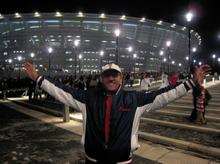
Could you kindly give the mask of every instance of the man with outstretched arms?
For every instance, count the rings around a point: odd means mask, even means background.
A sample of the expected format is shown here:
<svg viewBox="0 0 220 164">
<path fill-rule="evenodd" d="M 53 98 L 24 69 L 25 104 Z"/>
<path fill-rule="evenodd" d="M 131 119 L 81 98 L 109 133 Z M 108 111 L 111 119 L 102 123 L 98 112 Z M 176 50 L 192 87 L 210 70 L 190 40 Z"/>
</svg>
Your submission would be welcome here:
<svg viewBox="0 0 220 164">
<path fill-rule="evenodd" d="M 82 112 L 83 118 L 83 128 L 82 143 L 85 149 L 86 163 L 131 163 L 133 152 L 139 147 L 138 142 L 138 128 L 141 116 L 145 112 L 159 109 L 171 102 L 183 96 L 194 87 L 197 87 L 202 84 L 205 75 L 209 68 L 208 66 L 202 66 L 196 69 L 192 79 L 187 80 L 184 82 L 175 86 L 168 86 L 152 92 L 125 91 L 122 86 L 122 73 L 120 67 L 114 63 L 103 66 L 101 75 L 102 87 L 85 90 L 75 89 L 64 85 L 60 83 L 57 83 L 50 79 L 39 75 L 31 63 L 26 62 L 24 66 L 27 74 L 32 80 L 36 81 L 37 85 L 52 96 L 61 102 Z"/>
</svg>

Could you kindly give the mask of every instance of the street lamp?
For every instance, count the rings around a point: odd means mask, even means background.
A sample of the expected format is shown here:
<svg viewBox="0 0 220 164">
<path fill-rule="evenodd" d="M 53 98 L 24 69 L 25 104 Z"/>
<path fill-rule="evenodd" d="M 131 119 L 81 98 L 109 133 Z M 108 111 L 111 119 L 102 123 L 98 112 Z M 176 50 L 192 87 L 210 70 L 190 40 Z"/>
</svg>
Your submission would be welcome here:
<svg viewBox="0 0 220 164">
<path fill-rule="evenodd" d="M 75 41 L 74 39 L 74 46 L 77 47 L 79 46 L 80 40 L 76 39 Z"/>
<path fill-rule="evenodd" d="M 166 46 L 169 47 L 171 46 L 171 41 L 169 40 L 167 41 L 166 42 Z"/>
<path fill-rule="evenodd" d="M 166 43 L 168 54 L 167 52 L 168 60 L 168 73 L 170 73 L 170 62 L 171 58 L 170 51 L 171 41 L 169 40 L 167 40 Z"/>
<path fill-rule="evenodd" d="M 128 67 L 129 68 L 128 71 L 131 72 L 132 60 L 131 54 L 129 54 L 128 57 L 129 62 Z M 126 48 L 129 53 L 131 53 L 133 51 L 133 47 L 131 46 L 130 46 Z"/>
<path fill-rule="evenodd" d="M 48 58 L 49 56 L 48 63 L 48 72 L 49 70 L 48 74 L 49 72 L 49 76 L 50 78 L 51 65 L 51 53 L 53 52 L 53 48 L 52 47 L 48 47 L 48 49 L 47 49 L 49 54 Z"/>
<path fill-rule="evenodd" d="M 35 56 L 36 55 L 32 52 L 30 55 L 31 58 L 34 58 Z"/>
<path fill-rule="evenodd" d="M 160 68 L 159 71 L 163 72 L 163 67 L 162 56 L 164 55 L 164 51 L 162 50 L 160 50 L 159 55 Z"/>
<path fill-rule="evenodd" d="M 118 66 L 119 62 L 119 37 L 121 32 L 120 29 L 115 29 L 114 33 L 116 37 L 116 63 Z"/>
<path fill-rule="evenodd" d="M 18 56 L 17 59 L 19 61 L 18 65 L 19 63 L 19 78 L 20 80 L 21 72 L 21 62 L 23 58 L 20 56 Z"/>
<path fill-rule="evenodd" d="M 191 49 L 191 35 L 190 30 L 191 32 L 190 23 L 192 20 L 194 16 L 194 15 L 192 11 L 190 11 L 185 14 L 185 18 L 187 22 L 188 32 L 188 39 L 189 37 L 188 44 L 188 50 L 189 62 L 189 66 L 188 70 L 189 68 L 188 72 L 190 72 L 191 63 L 192 59 L 191 52 L 190 53 Z"/>
<path fill-rule="evenodd" d="M 215 66 L 215 64 L 216 54 L 213 54 L 212 57 L 212 64 L 214 68 Z"/>
<path fill-rule="evenodd" d="M 134 69 L 134 74 L 135 72 L 135 61 L 137 57 L 137 54 L 135 52 L 133 55 L 134 63 L 134 67 L 133 65 Z"/>
<path fill-rule="evenodd" d="M 12 63 L 12 59 L 8 59 L 8 63 L 12 64 L 10 63 Z"/>
<path fill-rule="evenodd" d="M 75 39 L 74 42 L 74 48 L 73 46 L 74 50 L 75 54 L 74 52 L 75 55 L 74 56 L 75 60 L 74 58 L 75 66 L 75 72 L 74 70 L 75 74 L 75 78 L 76 80 L 77 68 L 77 47 L 79 46 L 80 42 L 80 40 L 79 39 Z"/>
<path fill-rule="evenodd" d="M 195 48 L 194 46 L 192 49 L 192 52 L 196 52 L 197 50 L 196 46 Z"/>
<path fill-rule="evenodd" d="M 81 72 L 81 62 L 80 62 L 83 57 L 82 54 L 79 54 L 78 59 L 79 57 L 79 75 Z"/>
<path fill-rule="evenodd" d="M 100 73 L 102 69 L 102 58 L 104 55 L 104 51 L 102 49 L 99 53 L 100 59 L 99 57 L 100 61 L 99 65 L 100 63 Z"/>
<path fill-rule="evenodd" d="M 127 48 L 128 52 L 132 52 L 133 50 L 134 49 L 130 46 Z"/>
<path fill-rule="evenodd" d="M 214 55 L 213 53 L 212 58 L 215 59 L 216 57 L 215 53 Z"/>
</svg>

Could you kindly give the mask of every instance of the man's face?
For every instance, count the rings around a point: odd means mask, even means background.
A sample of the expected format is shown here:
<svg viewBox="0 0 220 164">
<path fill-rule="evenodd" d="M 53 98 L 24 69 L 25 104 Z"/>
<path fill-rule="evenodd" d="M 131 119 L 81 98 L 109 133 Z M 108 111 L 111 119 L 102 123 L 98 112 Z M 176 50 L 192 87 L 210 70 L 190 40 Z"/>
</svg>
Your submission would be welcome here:
<svg viewBox="0 0 220 164">
<path fill-rule="evenodd" d="M 109 71 L 105 71 L 102 75 L 102 82 L 105 88 L 109 91 L 116 91 L 122 83 L 122 77 L 121 73 L 117 72 L 119 71 L 113 70 L 107 70 Z"/>
</svg>

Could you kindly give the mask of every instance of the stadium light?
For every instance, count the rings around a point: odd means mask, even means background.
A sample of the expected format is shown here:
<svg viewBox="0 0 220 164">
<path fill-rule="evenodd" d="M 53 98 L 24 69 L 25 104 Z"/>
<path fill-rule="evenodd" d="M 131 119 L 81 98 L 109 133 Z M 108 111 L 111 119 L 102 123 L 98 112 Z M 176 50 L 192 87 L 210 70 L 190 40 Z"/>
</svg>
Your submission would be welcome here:
<svg viewBox="0 0 220 164">
<path fill-rule="evenodd" d="M 212 58 L 215 59 L 216 57 L 215 53 L 214 55 L 213 53 Z"/>
<path fill-rule="evenodd" d="M 21 61 L 22 59 L 21 55 L 20 57 L 19 55 L 17 58 L 18 61 Z"/>
<path fill-rule="evenodd" d="M 99 54 L 100 54 L 101 58 L 104 54 L 104 51 L 102 49 Z"/>
<path fill-rule="evenodd" d="M 190 11 L 186 13 L 185 18 L 187 22 L 191 22 L 194 16 L 194 14 Z"/>
<path fill-rule="evenodd" d="M 56 12 L 55 15 L 55 17 L 62 17 L 62 14 L 60 12 Z"/>
<path fill-rule="evenodd" d="M 133 50 L 134 49 L 130 46 L 127 48 L 128 52 L 132 52 Z"/>
<path fill-rule="evenodd" d="M 135 54 L 137 53 L 133 54 L 133 58 L 137 58 L 137 54 Z"/>
<path fill-rule="evenodd" d="M 156 23 L 159 25 L 161 25 L 163 22 L 161 20 Z"/>
<path fill-rule="evenodd" d="M 15 13 L 15 18 L 21 18 L 21 15 L 19 13 Z"/>
<path fill-rule="evenodd" d="M 146 18 L 144 17 L 142 18 L 141 18 L 140 22 L 145 22 L 146 20 Z"/>
<path fill-rule="evenodd" d="M 199 65 L 202 65 L 202 62 L 199 62 Z"/>
<path fill-rule="evenodd" d="M 188 60 L 189 60 L 189 57 L 187 55 L 185 59 Z"/>
<path fill-rule="evenodd" d="M 196 63 L 196 60 L 194 58 L 193 63 Z"/>
<path fill-rule="evenodd" d="M 163 56 L 164 52 L 164 51 L 161 50 L 159 54 L 161 56 Z"/>
<path fill-rule="evenodd" d="M 218 58 L 217 61 L 220 62 L 220 58 Z"/>
<path fill-rule="evenodd" d="M 115 29 L 114 33 L 116 37 L 119 37 L 121 31 L 119 30 L 121 29 Z"/>
<path fill-rule="evenodd" d="M 164 57 L 163 62 L 166 62 L 168 60 L 165 58 Z"/>
<path fill-rule="evenodd" d="M 79 46 L 80 40 L 76 39 L 75 41 L 74 39 L 74 46 L 77 47 Z"/>
<path fill-rule="evenodd" d="M 183 32 L 185 29 L 186 31 L 186 27 L 182 27 Z"/>
<path fill-rule="evenodd" d="M 0 15 L 0 19 L 3 19 L 4 17 L 1 13 Z"/>
<path fill-rule="evenodd" d="M 177 65 L 180 67 L 183 65 L 180 63 Z"/>
<path fill-rule="evenodd" d="M 77 17 L 84 17 L 84 15 L 80 10 L 77 15 Z"/>
<path fill-rule="evenodd" d="M 53 52 L 53 48 L 52 47 L 48 47 L 48 49 L 47 49 L 49 53 L 49 54 Z"/>
<path fill-rule="evenodd" d="M 169 47 L 170 47 L 171 43 L 171 41 L 169 40 L 167 41 L 166 42 L 166 46 Z"/>
<path fill-rule="evenodd" d="M 172 61 L 172 64 L 175 64 L 175 61 Z"/>
<path fill-rule="evenodd" d="M 102 18 L 106 18 L 105 14 L 103 13 L 101 13 L 99 17 Z"/>
<path fill-rule="evenodd" d="M 35 57 L 35 54 L 33 52 L 30 54 L 31 58 Z"/>
<path fill-rule="evenodd" d="M 34 17 L 40 17 L 41 15 L 40 16 L 39 12 L 35 12 L 34 15 Z"/>
<path fill-rule="evenodd" d="M 12 59 L 8 59 L 8 63 L 12 63 Z"/>
<path fill-rule="evenodd" d="M 126 16 L 124 15 L 123 15 L 119 18 L 122 20 L 126 20 Z"/>
<path fill-rule="evenodd" d="M 194 46 L 192 49 L 192 52 L 196 52 L 197 50 L 196 46 L 195 48 Z"/>
<path fill-rule="evenodd" d="M 82 59 L 83 55 L 82 57 L 82 54 L 79 54 L 79 59 Z"/>
</svg>

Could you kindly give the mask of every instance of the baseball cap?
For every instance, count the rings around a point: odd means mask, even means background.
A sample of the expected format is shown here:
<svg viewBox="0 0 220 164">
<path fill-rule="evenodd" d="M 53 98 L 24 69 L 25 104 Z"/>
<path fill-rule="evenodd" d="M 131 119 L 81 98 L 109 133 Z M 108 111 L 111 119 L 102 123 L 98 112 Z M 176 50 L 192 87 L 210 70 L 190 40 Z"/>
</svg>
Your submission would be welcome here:
<svg viewBox="0 0 220 164">
<path fill-rule="evenodd" d="M 111 64 L 107 64 L 102 67 L 102 73 L 107 72 L 105 71 L 115 70 L 119 72 L 120 73 L 122 73 L 121 68 L 117 65 L 113 63 L 109 63 Z"/>
</svg>

